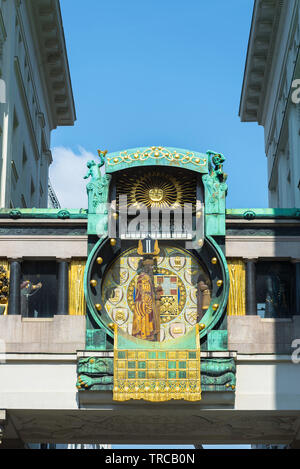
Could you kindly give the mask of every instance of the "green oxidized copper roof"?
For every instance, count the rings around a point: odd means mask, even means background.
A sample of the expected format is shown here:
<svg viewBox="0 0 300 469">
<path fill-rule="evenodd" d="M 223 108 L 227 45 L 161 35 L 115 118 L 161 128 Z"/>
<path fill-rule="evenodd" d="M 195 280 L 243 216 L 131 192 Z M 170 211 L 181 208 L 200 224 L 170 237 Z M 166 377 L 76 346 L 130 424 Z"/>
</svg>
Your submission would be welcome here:
<svg viewBox="0 0 300 469">
<path fill-rule="evenodd" d="M 300 208 L 245 208 L 241 209 L 226 209 L 226 219 L 242 218 L 246 219 L 251 220 L 258 218 L 300 218 Z"/>
<path fill-rule="evenodd" d="M 87 219 L 87 209 L 58 209 L 36 208 L 29 208 L 25 209 L 21 208 L 15 208 L 13 209 L 0 209 L 0 218 L 23 219 L 29 218 L 40 219 Z"/>
<path fill-rule="evenodd" d="M 202 173 L 208 173 L 208 155 L 201 153 L 183 149 L 169 147 L 154 146 L 150 147 L 144 147 L 129 149 L 122 151 L 106 154 L 105 167 L 106 173 L 110 173 L 138 166 L 170 166 L 182 168 Z"/>
<path fill-rule="evenodd" d="M 22 209 L 16 208 L 14 209 L 0 209 L 0 219 L 10 218 L 13 219 L 17 219 L 21 218 L 24 219 L 28 218 L 39 219 L 45 219 L 49 218 L 56 219 L 88 219 L 87 209 L 62 209 L 32 208 Z M 296 218 L 300 219 L 300 208 L 248 208 L 250 209 L 243 208 L 241 209 L 226 209 L 226 219 L 242 218 L 251 220 L 257 218 Z"/>
</svg>

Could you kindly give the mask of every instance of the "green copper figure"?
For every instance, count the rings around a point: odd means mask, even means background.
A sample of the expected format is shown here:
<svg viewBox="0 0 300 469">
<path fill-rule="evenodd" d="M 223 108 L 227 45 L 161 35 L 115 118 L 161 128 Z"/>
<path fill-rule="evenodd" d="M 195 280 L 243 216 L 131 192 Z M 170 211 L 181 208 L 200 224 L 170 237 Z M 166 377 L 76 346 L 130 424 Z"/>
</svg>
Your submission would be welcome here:
<svg viewBox="0 0 300 469">
<path fill-rule="evenodd" d="M 214 171 L 215 175 L 216 175 L 220 182 L 225 182 L 227 178 L 227 174 L 223 172 L 223 163 L 225 162 L 225 158 L 223 154 L 217 153 L 209 150 L 207 153 L 211 158 L 211 160 L 214 166 L 215 166 Z"/>
<path fill-rule="evenodd" d="M 91 178 L 90 182 L 87 184 L 88 202 L 88 213 L 94 213 L 99 212 L 99 207 L 102 214 L 105 211 L 101 209 L 101 204 L 107 204 L 109 184 L 112 176 L 106 174 L 102 176 L 100 168 L 104 165 L 105 161 L 105 156 L 106 152 L 98 151 L 100 159 L 100 163 L 96 163 L 94 160 L 88 161 L 87 165 L 88 169 L 87 173 L 84 177 L 85 180 Z"/>
<path fill-rule="evenodd" d="M 216 236 L 217 235 L 225 235 L 225 200 L 227 192 L 227 186 L 226 182 L 227 176 L 223 171 L 223 163 L 225 162 L 225 158 L 222 154 L 208 150 L 207 154 L 209 161 L 209 174 L 204 175 L 202 179 L 205 187 L 205 203 L 206 225 L 206 235 Z"/>
<path fill-rule="evenodd" d="M 89 357 L 87 358 L 80 358 L 77 365 L 77 375 L 78 377 L 76 385 L 78 390 L 110 390 L 113 386 L 113 375 L 114 373 L 113 358 L 103 357 Z M 235 388 L 236 382 L 236 365 L 233 358 L 229 358 L 207 359 L 201 359 L 201 383 L 203 391 L 231 391 Z"/>
</svg>

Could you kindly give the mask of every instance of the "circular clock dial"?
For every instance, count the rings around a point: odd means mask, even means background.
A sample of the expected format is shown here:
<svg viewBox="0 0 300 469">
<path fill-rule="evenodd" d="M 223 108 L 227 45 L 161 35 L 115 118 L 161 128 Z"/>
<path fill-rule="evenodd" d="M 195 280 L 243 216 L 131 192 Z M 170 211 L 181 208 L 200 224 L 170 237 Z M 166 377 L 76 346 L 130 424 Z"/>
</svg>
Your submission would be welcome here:
<svg viewBox="0 0 300 469">
<path fill-rule="evenodd" d="M 182 336 L 188 332 L 198 323 L 210 304 L 211 294 L 211 280 L 206 270 L 196 258 L 187 251 L 173 246 L 164 246 L 161 250 L 159 256 L 153 259 L 143 260 L 137 253 L 137 249 L 130 249 L 118 256 L 105 273 L 102 283 L 101 298 L 105 309 L 111 321 L 117 324 L 121 332 L 139 339 L 161 342 L 169 341 Z M 203 300 L 199 309 L 199 285 Z"/>
</svg>

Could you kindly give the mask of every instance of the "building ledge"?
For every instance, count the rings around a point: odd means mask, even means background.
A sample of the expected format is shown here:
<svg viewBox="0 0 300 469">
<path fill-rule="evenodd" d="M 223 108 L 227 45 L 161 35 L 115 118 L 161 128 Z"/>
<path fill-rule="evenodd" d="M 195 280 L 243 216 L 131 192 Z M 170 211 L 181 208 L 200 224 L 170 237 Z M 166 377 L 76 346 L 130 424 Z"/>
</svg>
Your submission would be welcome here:
<svg viewBox="0 0 300 469">
<path fill-rule="evenodd" d="M 277 36 L 279 22 L 283 5 L 283 0 L 255 0 L 246 60 L 239 113 L 242 122 L 257 122 L 261 125 L 261 118 L 266 92 L 266 87 L 268 82 L 272 64 L 275 44 Z"/>
<path fill-rule="evenodd" d="M 47 89 L 52 117 L 52 123 L 53 127 L 74 125 L 76 118 L 75 107 L 71 81 L 65 39 L 60 7 L 59 0 L 28 0 L 26 4 L 33 31 L 37 40 L 38 48 L 41 60 L 40 61 L 44 75 Z"/>
</svg>

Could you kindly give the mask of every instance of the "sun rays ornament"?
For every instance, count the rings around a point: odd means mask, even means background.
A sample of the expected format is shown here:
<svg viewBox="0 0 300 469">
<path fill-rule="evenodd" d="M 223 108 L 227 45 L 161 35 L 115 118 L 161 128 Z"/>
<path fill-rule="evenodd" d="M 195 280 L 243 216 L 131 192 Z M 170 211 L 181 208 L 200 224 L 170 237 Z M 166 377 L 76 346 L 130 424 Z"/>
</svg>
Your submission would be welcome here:
<svg viewBox="0 0 300 469">
<path fill-rule="evenodd" d="M 181 177 L 175 176 L 165 171 L 163 173 L 157 170 L 153 170 L 148 173 L 135 171 L 134 176 L 127 175 L 119 179 L 118 188 L 118 194 L 127 195 L 127 202 L 128 206 L 139 208 L 141 206 L 145 206 L 148 208 L 160 209 L 167 208 L 175 209 L 184 206 L 185 203 L 195 204 L 195 180 L 182 174 Z"/>
</svg>

